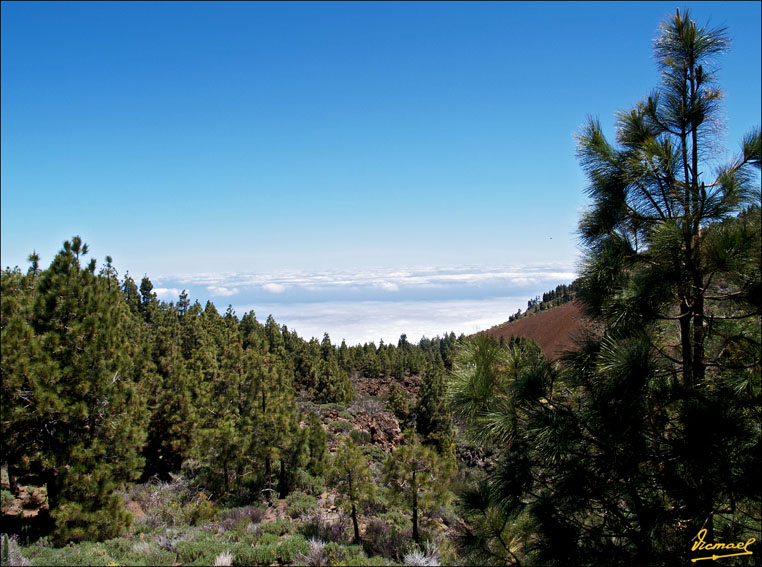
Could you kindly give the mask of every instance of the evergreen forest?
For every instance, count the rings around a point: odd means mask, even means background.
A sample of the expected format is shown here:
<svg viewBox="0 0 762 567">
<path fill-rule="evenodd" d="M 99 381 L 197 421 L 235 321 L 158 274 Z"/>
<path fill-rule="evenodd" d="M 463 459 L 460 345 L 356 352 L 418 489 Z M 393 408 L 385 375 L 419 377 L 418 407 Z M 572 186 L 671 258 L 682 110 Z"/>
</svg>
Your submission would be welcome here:
<svg viewBox="0 0 762 567">
<path fill-rule="evenodd" d="M 27 267 L 1 271 L 1 310 L 2 565 L 676 565 L 724 554 L 723 565 L 760 564 L 761 517 L 762 253 L 760 169 L 762 142 L 759 126 L 752 125 L 730 159 L 720 164 L 716 150 L 722 118 L 716 72 L 730 40 L 726 29 L 703 27 L 680 11 L 662 23 L 653 47 L 661 81 L 630 109 L 619 113 L 611 140 L 595 117 L 586 119 L 577 136 L 577 158 L 586 175 L 589 205 L 579 220 L 578 235 L 584 251 L 579 277 L 528 301 L 526 313 L 506 314 L 505 320 L 533 316 L 574 300 L 586 315 L 573 348 L 552 360 L 529 338 L 443 335 L 412 342 L 403 333 L 396 344 L 335 345 L 328 336 L 306 339 L 273 319 L 191 301 L 186 291 L 170 302 L 158 300 L 150 278 L 120 274 L 111 256 L 98 263 L 79 236 L 68 239 L 46 268 L 34 252 Z"/>
</svg>

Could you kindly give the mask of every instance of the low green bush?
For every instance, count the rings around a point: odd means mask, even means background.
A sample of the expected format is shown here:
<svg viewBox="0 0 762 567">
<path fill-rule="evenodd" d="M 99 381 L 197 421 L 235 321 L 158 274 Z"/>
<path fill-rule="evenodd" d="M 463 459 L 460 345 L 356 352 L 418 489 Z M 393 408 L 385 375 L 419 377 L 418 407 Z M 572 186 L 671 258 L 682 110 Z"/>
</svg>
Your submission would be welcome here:
<svg viewBox="0 0 762 567">
<path fill-rule="evenodd" d="M 296 472 L 295 479 L 295 486 L 301 491 L 318 497 L 325 489 L 325 479 L 321 476 L 314 476 L 302 469 L 301 469 Z"/>
<path fill-rule="evenodd" d="M 323 548 L 323 553 L 328 559 L 328 565 L 350 565 L 354 566 L 367 565 L 368 558 L 365 554 L 361 546 L 357 545 L 343 545 L 336 543 L 328 543 Z"/>
<path fill-rule="evenodd" d="M 174 566 L 177 555 L 173 552 L 159 548 L 158 544 L 154 542 L 129 540 L 125 538 L 119 538 L 114 540 L 109 540 L 105 545 L 110 554 L 119 565 L 142 566 Z"/>
<path fill-rule="evenodd" d="M 371 434 L 367 431 L 357 429 L 353 429 L 350 433 L 350 437 L 354 440 L 356 444 L 361 446 L 367 444 L 371 442 L 372 438 Z"/>
<path fill-rule="evenodd" d="M 0 493 L 1 494 L 0 499 L 0 505 L 3 511 L 10 507 L 15 499 L 12 493 L 8 490 L 2 490 Z"/>
<path fill-rule="evenodd" d="M 329 422 L 329 428 L 333 431 L 339 433 L 344 433 L 352 429 L 353 427 L 351 423 L 347 421 L 343 420 L 337 420 Z"/>
<path fill-rule="evenodd" d="M 212 565 L 216 557 L 221 553 L 228 551 L 234 554 L 239 547 L 244 547 L 239 544 L 231 544 L 207 540 L 202 541 L 181 541 L 176 544 L 177 557 L 177 561 L 184 564 Z"/>
<path fill-rule="evenodd" d="M 298 491 L 297 492 L 293 492 L 286 497 L 288 515 L 293 518 L 298 518 L 305 514 L 310 512 L 317 507 L 317 497 Z"/>
<path fill-rule="evenodd" d="M 280 536 L 273 533 L 262 533 L 257 539 L 254 545 L 254 547 L 262 545 L 268 545 L 277 544 L 280 540 Z"/>
<path fill-rule="evenodd" d="M 263 534 L 274 534 L 280 536 L 292 533 L 294 532 L 295 528 L 294 524 L 288 519 L 283 518 L 275 521 L 260 524 Z"/>
<path fill-rule="evenodd" d="M 308 553 L 310 545 L 302 535 L 294 535 L 281 542 L 278 548 L 279 560 L 282 563 L 290 563 L 298 556 Z"/>
<path fill-rule="evenodd" d="M 363 454 L 367 460 L 380 465 L 384 463 L 387 458 L 387 454 L 379 447 L 375 445 L 365 445 L 360 448 Z"/>
<path fill-rule="evenodd" d="M 182 511 L 186 523 L 193 526 L 200 525 L 208 521 L 214 520 L 217 516 L 219 511 L 216 505 L 203 493 L 198 493 L 192 500 L 184 505 Z"/>
<path fill-rule="evenodd" d="M 103 543 L 82 542 L 78 544 L 70 544 L 65 547 L 59 548 L 30 546 L 22 549 L 22 555 L 28 559 L 34 565 L 57 567 L 61 566 L 84 567 L 88 566 L 103 567 L 111 563 L 118 563 L 117 559 L 109 554 Z"/>
<path fill-rule="evenodd" d="M 274 563 L 278 560 L 278 544 L 270 544 L 268 545 L 261 545 L 254 547 L 249 547 L 241 546 L 234 551 L 233 556 L 233 565 L 237 566 L 270 565 Z"/>
</svg>

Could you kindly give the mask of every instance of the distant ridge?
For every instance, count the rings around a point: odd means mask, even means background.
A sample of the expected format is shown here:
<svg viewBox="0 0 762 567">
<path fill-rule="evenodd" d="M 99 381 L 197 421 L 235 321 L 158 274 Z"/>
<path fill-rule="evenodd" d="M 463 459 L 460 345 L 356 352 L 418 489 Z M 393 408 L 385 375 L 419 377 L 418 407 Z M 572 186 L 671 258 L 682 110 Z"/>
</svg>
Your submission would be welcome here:
<svg viewBox="0 0 762 567">
<path fill-rule="evenodd" d="M 531 315 L 498 325 L 482 332 L 490 336 L 502 337 L 508 340 L 513 336 L 530 338 L 538 343 L 547 357 L 555 361 L 566 351 L 573 347 L 575 337 L 588 322 L 576 301 L 571 301 L 556 307 L 537 312 Z"/>
</svg>

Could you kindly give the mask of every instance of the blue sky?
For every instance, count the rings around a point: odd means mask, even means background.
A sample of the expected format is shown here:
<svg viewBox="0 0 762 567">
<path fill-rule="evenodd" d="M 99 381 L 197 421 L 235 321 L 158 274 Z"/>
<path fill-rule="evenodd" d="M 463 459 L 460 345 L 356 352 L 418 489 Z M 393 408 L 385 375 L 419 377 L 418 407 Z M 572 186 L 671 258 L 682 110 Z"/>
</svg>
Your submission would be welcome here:
<svg viewBox="0 0 762 567">
<path fill-rule="evenodd" d="M 186 285 L 203 301 L 240 306 L 267 298 L 213 293 L 208 287 L 231 289 L 242 274 L 270 274 L 275 291 L 284 272 L 299 272 L 306 281 L 321 272 L 336 274 L 370 268 L 458 267 L 474 275 L 491 267 L 553 265 L 549 273 L 572 273 L 579 254 L 574 232 L 584 201 L 585 180 L 575 157 L 575 135 L 587 115 L 598 115 L 611 134 L 614 112 L 629 108 L 659 83 L 651 48 L 660 21 L 679 7 L 689 7 L 698 23 L 728 26 L 733 49 L 720 59 L 720 81 L 726 93 L 727 147 L 734 150 L 741 136 L 760 121 L 760 2 L 424 3 L 124 3 L 2 2 L 1 266 L 25 265 L 25 257 L 35 248 L 46 265 L 65 239 L 80 233 L 98 259 L 111 254 L 120 273 L 149 274 L 164 290 Z M 273 294 L 281 303 L 341 301 L 334 292 L 310 298 Z M 200 274 L 227 274 L 234 279 L 211 287 L 190 279 Z M 537 281 L 538 293 L 555 285 L 552 279 Z M 425 301 L 423 290 L 399 301 Z M 470 300 L 454 287 L 449 300 Z M 366 294 L 361 301 L 384 299 Z"/>
</svg>

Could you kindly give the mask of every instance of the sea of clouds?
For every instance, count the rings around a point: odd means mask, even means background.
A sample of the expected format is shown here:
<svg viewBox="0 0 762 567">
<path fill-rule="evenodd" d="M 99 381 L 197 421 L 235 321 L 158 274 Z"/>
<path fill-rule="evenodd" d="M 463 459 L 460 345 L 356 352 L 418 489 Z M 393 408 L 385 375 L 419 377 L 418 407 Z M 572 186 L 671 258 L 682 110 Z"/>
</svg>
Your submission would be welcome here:
<svg viewBox="0 0 762 567">
<path fill-rule="evenodd" d="M 326 331 L 336 344 L 344 339 L 349 344 L 384 341 L 395 342 L 403 332 L 413 341 L 450 332 L 469 334 L 503 322 L 519 309 L 525 309 L 527 300 L 574 279 L 577 274 L 571 264 L 535 264 L 520 266 L 466 266 L 399 268 L 373 268 L 314 271 L 310 272 L 293 270 L 262 273 L 208 273 L 162 276 L 153 279 L 154 289 L 160 299 L 173 302 L 183 290 L 203 304 L 210 299 L 222 313 L 230 304 L 239 316 L 253 310 L 261 322 L 271 313 L 278 323 L 296 330 L 300 336 L 321 338 Z"/>
</svg>

